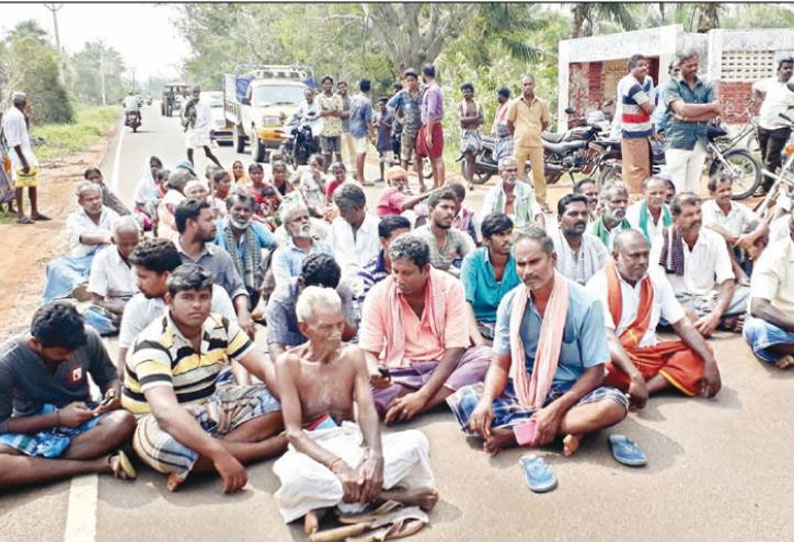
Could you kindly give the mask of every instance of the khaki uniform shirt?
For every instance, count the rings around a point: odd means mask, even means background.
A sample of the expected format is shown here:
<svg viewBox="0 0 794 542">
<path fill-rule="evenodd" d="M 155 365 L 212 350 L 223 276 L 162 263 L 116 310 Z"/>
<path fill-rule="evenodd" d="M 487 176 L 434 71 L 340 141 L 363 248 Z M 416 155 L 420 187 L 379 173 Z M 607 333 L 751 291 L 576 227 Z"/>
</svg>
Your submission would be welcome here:
<svg viewBox="0 0 794 542">
<path fill-rule="evenodd" d="M 506 119 L 514 123 L 514 142 L 517 147 L 542 147 L 541 133 L 543 129 L 543 123 L 550 123 L 550 116 L 547 104 L 541 99 L 536 96 L 529 104 L 523 96 L 514 101 L 509 108 Z"/>
</svg>

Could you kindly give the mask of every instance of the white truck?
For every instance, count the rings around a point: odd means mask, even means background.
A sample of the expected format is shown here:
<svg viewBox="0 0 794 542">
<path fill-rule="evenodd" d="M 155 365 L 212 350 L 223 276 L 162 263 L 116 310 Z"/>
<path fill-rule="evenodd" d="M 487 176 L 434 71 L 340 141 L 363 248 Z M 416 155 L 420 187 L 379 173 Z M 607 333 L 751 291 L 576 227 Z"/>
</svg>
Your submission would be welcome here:
<svg viewBox="0 0 794 542">
<path fill-rule="evenodd" d="M 281 65 L 241 64 L 236 67 L 233 73 L 224 75 L 224 115 L 228 125 L 233 127 L 235 148 L 238 153 L 244 153 L 246 143 L 250 144 L 251 158 L 257 162 L 265 162 L 266 155 L 279 147 L 288 136 L 288 131 L 284 128 L 303 100 L 307 82 L 314 81 L 313 69 L 299 65 Z"/>
</svg>

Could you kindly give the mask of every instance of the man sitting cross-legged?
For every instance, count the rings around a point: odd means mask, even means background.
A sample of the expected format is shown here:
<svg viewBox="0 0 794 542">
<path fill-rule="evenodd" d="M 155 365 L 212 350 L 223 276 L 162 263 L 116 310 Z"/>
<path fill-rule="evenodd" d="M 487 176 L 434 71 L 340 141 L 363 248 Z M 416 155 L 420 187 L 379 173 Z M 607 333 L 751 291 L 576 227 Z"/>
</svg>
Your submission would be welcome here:
<svg viewBox="0 0 794 542">
<path fill-rule="evenodd" d="M 247 477 L 242 464 L 283 453 L 287 444 L 284 436 L 277 436 L 283 428 L 279 402 L 271 392 L 275 392 L 275 370 L 235 322 L 211 313 L 213 275 L 197 264 L 184 264 L 171 273 L 165 298 L 169 311 L 144 329 L 136 339 L 127 363 L 122 401 L 123 406 L 140 418 L 133 439 L 134 449 L 142 460 L 161 473 L 168 474 L 168 490 L 175 490 L 193 470 L 200 472 L 218 471 L 223 480 L 225 493 L 236 492 L 246 485 Z M 236 360 L 266 385 L 216 387 L 216 377 L 231 360 Z"/>
<path fill-rule="evenodd" d="M 567 278 L 583 285 L 600 269 L 605 265 L 609 258 L 609 254 L 603 242 L 592 234 L 586 232 L 588 220 L 588 201 L 586 196 L 574 193 L 563 196 L 557 203 L 558 217 L 558 228 L 550 232 L 556 255 L 556 270 Z"/>
<path fill-rule="evenodd" d="M 532 226 L 517 233 L 514 242 L 514 255 L 519 276 L 523 283 L 505 296 L 498 309 L 493 358 L 484 384 L 463 387 L 446 400 L 465 432 L 483 436 L 485 451 L 494 454 L 503 448 L 518 445 L 545 446 L 562 434 L 565 456 L 575 453 L 584 435 L 616 424 L 627 415 L 629 401 L 618 389 L 601 386 L 604 376 L 604 366 L 609 360 L 601 303 L 582 287 L 555 271 L 554 244 L 541 227 Z"/>
<path fill-rule="evenodd" d="M 607 366 L 606 384 L 628 391 L 630 401 L 641 409 L 649 395 L 671 386 L 690 396 L 701 393 L 710 398 L 720 390 L 720 374 L 712 350 L 687 318 L 666 278 L 656 268 L 649 273 L 649 245 L 642 233 L 636 230 L 625 230 L 615 238 L 612 260 L 587 283 L 587 289 L 599 298 L 602 302 L 612 362 Z M 663 317 L 680 337 L 682 341 L 659 342 L 654 331 Z"/>
<path fill-rule="evenodd" d="M 457 279 L 430 266 L 430 250 L 426 241 L 413 232 L 396 238 L 388 248 L 393 274 L 372 288 L 363 305 L 359 345 L 365 352 L 371 381 L 376 389 L 374 394 L 376 406 L 388 423 L 410 420 L 419 413 L 440 406 L 447 397 L 462 386 L 482 382 L 490 362 L 491 350 L 486 346 L 466 347 L 470 345 L 463 287 Z"/>
<path fill-rule="evenodd" d="M 794 366 L 794 214 L 787 216 L 789 236 L 768 246 L 756 264 L 751 280 L 750 316 L 744 326 L 744 335 L 751 346 L 754 354 L 763 360 L 775 364 L 779 369 Z"/>
<path fill-rule="evenodd" d="M 83 319 L 70 303 L 56 301 L 37 310 L 28 332 L 8 340 L 0 350 L 0 488 L 19 485 L 41 483 L 86 473 L 100 473 L 126 479 L 135 478 L 136 474 L 124 452 L 112 452 L 130 439 L 135 427 L 134 418 L 127 411 L 119 410 L 120 386 L 113 365 L 97 333 L 84 325 Z M 92 403 L 88 380 L 88 373 L 105 396 L 101 404 Z"/>
<path fill-rule="evenodd" d="M 360 511 L 363 505 L 389 499 L 430 509 L 438 498 L 429 464 L 429 443 L 423 432 L 412 430 L 391 433 L 381 437 L 378 417 L 372 396 L 364 353 L 357 346 L 341 344 L 345 322 L 338 294 L 333 289 L 310 286 L 301 293 L 296 309 L 301 332 L 309 341 L 282 354 L 276 362 L 279 385 L 282 396 L 285 429 L 291 446 L 288 452 L 274 464 L 273 470 L 282 483 L 275 496 L 285 521 L 290 522 L 312 511 L 334 506 L 346 511 Z"/>
</svg>

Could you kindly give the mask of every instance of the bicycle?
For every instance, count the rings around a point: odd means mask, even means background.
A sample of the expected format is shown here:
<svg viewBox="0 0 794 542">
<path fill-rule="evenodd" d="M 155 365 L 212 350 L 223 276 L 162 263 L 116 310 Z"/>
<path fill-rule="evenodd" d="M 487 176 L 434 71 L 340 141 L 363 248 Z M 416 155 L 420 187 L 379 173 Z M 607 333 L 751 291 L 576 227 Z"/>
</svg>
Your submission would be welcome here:
<svg viewBox="0 0 794 542">
<path fill-rule="evenodd" d="M 774 183 L 764 198 L 756 205 L 754 209 L 758 214 L 760 218 L 768 222 L 775 218 L 774 213 L 778 200 L 782 195 L 791 198 L 794 193 L 794 132 L 793 132 L 784 148 L 781 155 L 785 155 L 785 161 L 781 167 L 779 175 L 762 167 L 761 174 L 764 176 L 773 179 Z M 779 117 L 786 121 L 794 130 L 794 119 L 784 113 L 780 113 Z"/>
</svg>

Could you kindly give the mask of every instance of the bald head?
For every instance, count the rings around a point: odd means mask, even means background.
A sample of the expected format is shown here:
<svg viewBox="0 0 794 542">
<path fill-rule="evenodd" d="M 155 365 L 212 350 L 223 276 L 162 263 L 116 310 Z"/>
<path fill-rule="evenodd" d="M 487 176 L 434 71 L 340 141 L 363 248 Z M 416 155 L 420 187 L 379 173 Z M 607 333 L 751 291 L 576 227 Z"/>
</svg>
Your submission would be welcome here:
<svg viewBox="0 0 794 542">
<path fill-rule="evenodd" d="M 649 243 L 641 232 L 632 229 L 622 231 L 616 236 L 613 246 L 613 255 L 618 271 L 625 281 L 633 284 L 640 280 L 646 275 L 649 265 L 649 254 L 650 250 Z"/>
<path fill-rule="evenodd" d="M 628 229 L 626 230 L 622 230 L 616 237 L 613 242 L 613 253 L 619 253 L 624 252 L 636 246 L 640 246 L 649 247 L 648 242 L 642 233 L 634 229 Z"/>
<path fill-rule="evenodd" d="M 120 218 L 115 221 L 112 226 L 112 236 L 113 242 L 116 246 L 118 252 L 124 261 L 128 261 L 131 254 L 140 241 L 139 225 L 132 216 L 128 215 Z"/>
</svg>

